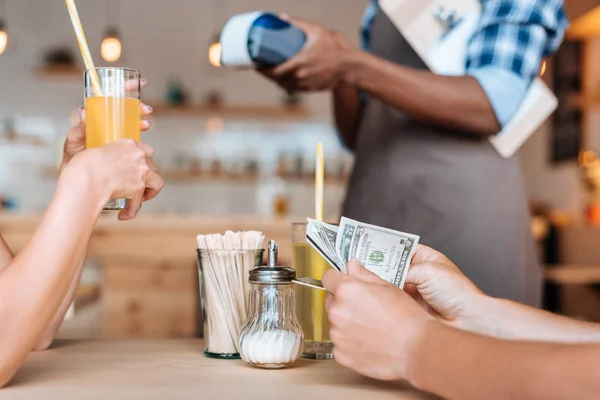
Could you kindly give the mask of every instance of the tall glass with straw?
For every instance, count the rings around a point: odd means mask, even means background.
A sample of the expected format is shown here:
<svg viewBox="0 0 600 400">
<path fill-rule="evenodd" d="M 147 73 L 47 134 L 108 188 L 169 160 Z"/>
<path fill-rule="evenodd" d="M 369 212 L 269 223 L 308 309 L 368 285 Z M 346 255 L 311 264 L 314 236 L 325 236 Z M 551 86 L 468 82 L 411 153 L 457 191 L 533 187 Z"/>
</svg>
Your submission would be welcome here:
<svg viewBox="0 0 600 400">
<path fill-rule="evenodd" d="M 141 134 L 141 74 L 137 70 L 122 68 L 95 68 L 80 19 L 75 5 L 74 0 L 65 0 L 86 68 L 85 77 L 86 128 L 86 148 L 100 147 L 114 141 L 127 138 L 139 141 Z M 127 199 L 111 199 L 104 209 L 108 210 L 124 210 L 127 205 Z"/>
<path fill-rule="evenodd" d="M 296 286 L 296 313 L 303 329 L 305 337 L 305 342 L 302 357 L 309 359 L 333 359 L 333 346 L 329 337 L 329 330 L 330 326 L 325 309 L 325 292 L 302 286 Z M 296 271 L 298 276 L 306 276 L 321 280 L 323 274 L 330 268 L 327 262 L 306 242 L 306 223 L 294 223 L 292 227 L 292 240 L 293 250 L 292 266 Z M 324 175 L 324 161 L 322 144 L 318 142 L 316 155 L 315 190 L 315 219 L 323 222 L 323 197 Z"/>
<path fill-rule="evenodd" d="M 86 134 L 86 148 L 95 148 L 122 139 L 132 139 L 139 142 L 141 134 L 141 74 L 136 70 L 121 68 L 96 68 L 85 72 L 85 100 L 87 129 Z M 111 199 L 103 210 L 113 210 L 117 211 L 124 210 L 127 205 L 127 199 Z M 94 88 L 94 77 L 98 78 L 101 90 L 100 96 Z"/>
</svg>

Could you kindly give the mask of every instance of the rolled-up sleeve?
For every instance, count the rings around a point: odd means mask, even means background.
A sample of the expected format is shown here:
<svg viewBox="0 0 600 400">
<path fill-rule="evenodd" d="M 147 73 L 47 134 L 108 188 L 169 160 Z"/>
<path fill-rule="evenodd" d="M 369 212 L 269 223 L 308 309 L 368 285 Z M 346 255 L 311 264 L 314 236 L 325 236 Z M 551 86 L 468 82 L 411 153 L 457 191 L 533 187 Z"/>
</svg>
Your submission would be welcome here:
<svg viewBox="0 0 600 400">
<path fill-rule="evenodd" d="M 529 86 L 529 80 L 523 78 L 517 74 L 503 68 L 492 65 L 473 69 L 469 72 L 479 83 L 488 98 L 495 113 L 497 119 L 501 126 L 506 125 L 518 110 Z"/>
<path fill-rule="evenodd" d="M 469 42 L 467 50 L 466 72 L 477 80 L 486 94 L 493 108 L 499 123 L 503 126 L 507 124 L 517 111 L 532 81 L 539 72 L 543 58 L 553 53 L 561 43 L 568 23 L 561 0 L 524 0 L 520 1 L 508 0 L 482 0 L 482 14 L 477 32 Z"/>
</svg>

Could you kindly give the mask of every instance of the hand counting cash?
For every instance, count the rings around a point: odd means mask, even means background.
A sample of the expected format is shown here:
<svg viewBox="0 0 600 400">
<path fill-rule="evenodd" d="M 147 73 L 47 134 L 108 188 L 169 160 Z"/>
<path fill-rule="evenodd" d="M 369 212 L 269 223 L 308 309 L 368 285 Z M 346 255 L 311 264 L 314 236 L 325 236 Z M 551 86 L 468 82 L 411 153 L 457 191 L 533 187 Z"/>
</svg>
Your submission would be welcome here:
<svg viewBox="0 0 600 400">
<path fill-rule="evenodd" d="M 419 236 L 359 222 L 342 216 L 339 227 L 308 218 L 308 223 L 306 235 L 308 243 L 336 270 L 346 273 L 346 265 L 350 259 L 358 258 L 363 266 L 383 279 L 401 288 L 403 287 L 408 272 L 409 266 L 420 238 Z"/>
</svg>

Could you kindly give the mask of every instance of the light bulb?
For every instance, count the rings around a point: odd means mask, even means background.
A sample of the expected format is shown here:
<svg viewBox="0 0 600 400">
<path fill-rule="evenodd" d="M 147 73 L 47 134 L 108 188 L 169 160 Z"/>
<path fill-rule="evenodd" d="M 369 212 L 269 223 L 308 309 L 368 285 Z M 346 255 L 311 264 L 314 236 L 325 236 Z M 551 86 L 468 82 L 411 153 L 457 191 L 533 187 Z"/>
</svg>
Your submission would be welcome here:
<svg viewBox="0 0 600 400">
<path fill-rule="evenodd" d="M 8 42 L 8 37 L 7 32 L 2 29 L 0 29 L 0 54 L 2 54 L 5 50 L 7 46 Z"/>
<path fill-rule="evenodd" d="M 212 65 L 216 67 L 220 67 L 221 65 L 221 45 L 219 42 L 215 42 L 210 46 L 209 51 L 209 61 Z"/>
<path fill-rule="evenodd" d="M 114 62 L 118 61 L 121 55 L 122 50 L 122 46 L 120 41 L 117 37 L 109 36 L 104 39 L 101 45 L 101 54 L 103 59 L 108 62 Z"/>
</svg>

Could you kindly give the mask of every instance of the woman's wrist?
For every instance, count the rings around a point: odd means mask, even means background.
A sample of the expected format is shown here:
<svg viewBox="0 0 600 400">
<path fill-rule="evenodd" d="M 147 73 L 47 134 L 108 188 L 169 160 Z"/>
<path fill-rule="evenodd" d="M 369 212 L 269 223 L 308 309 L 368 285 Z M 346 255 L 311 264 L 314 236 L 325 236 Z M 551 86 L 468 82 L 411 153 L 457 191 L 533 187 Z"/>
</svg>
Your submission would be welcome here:
<svg viewBox="0 0 600 400">
<path fill-rule="evenodd" d="M 65 155 L 62 160 L 59 168 L 59 172 L 62 173 L 66 167 L 67 167 L 69 162 L 70 162 L 70 158 L 66 158 L 68 157 Z"/>
<path fill-rule="evenodd" d="M 460 316 L 450 325 L 455 328 L 471 332 L 480 334 L 498 336 L 498 327 L 494 326 L 493 322 L 496 307 L 499 300 L 487 295 L 482 292 L 478 292 L 469 298 L 467 305 L 461 312 Z"/>
<path fill-rule="evenodd" d="M 65 144 L 63 147 L 63 155 L 60 167 L 60 168 L 61 173 L 68 164 L 69 164 L 72 159 L 74 155 L 70 154 L 67 150 L 67 142 L 65 142 Z"/>
<path fill-rule="evenodd" d="M 76 166 L 70 163 L 61 166 L 61 173 L 57 187 L 57 196 L 66 193 L 71 196 L 79 197 L 83 203 L 92 205 L 99 213 L 110 199 L 111 195 L 106 188 L 108 186 L 94 178 L 94 174 L 89 170 L 80 166 Z"/>
</svg>

